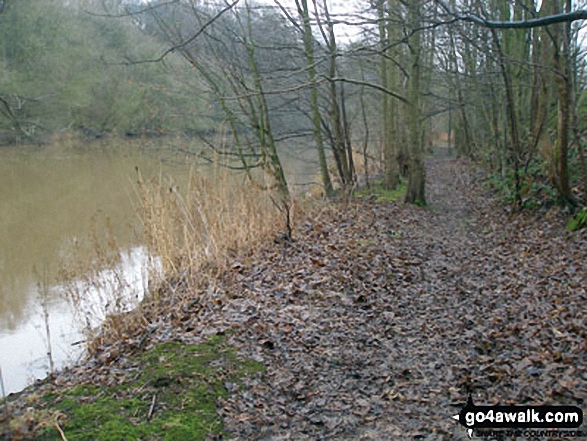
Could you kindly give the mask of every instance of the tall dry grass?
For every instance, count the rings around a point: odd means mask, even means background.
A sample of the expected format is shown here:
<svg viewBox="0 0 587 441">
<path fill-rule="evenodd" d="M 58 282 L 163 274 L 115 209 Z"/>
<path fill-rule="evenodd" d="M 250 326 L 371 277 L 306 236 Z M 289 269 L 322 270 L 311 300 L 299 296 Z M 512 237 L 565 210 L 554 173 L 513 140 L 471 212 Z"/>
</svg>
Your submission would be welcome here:
<svg viewBox="0 0 587 441">
<path fill-rule="evenodd" d="M 143 321 L 139 314 L 127 315 L 124 321 L 107 319 L 111 317 L 120 317 L 138 306 L 148 288 L 149 273 L 148 262 L 152 261 L 142 246 L 126 249 L 120 247 L 113 232 L 110 220 L 106 218 L 104 226 L 94 218 L 91 223 L 88 240 L 74 240 L 67 248 L 67 254 L 62 257 L 56 290 L 73 305 L 73 311 L 84 335 L 87 348 L 91 353 L 97 346 L 106 343 L 106 339 L 119 338 L 124 335 L 125 327 L 133 327 L 142 325 Z M 151 264 L 151 268 L 156 268 L 156 264 Z"/>
<path fill-rule="evenodd" d="M 276 196 L 221 167 L 211 167 L 202 172 L 194 169 L 188 178 L 179 185 L 162 174 L 154 178 L 144 179 L 138 169 L 135 189 L 137 214 L 140 220 L 140 242 L 145 245 L 149 257 L 145 262 L 149 267 L 148 286 L 145 290 L 148 301 L 131 313 L 124 312 L 125 299 L 132 284 L 119 257 L 124 251 L 119 248 L 114 238 L 108 233 L 106 243 L 92 234 L 95 257 L 85 269 L 70 270 L 68 278 L 76 282 L 68 284 L 68 295 L 83 314 L 108 317 L 99 328 L 88 326 L 87 331 L 94 333 L 87 338 L 89 351 L 117 339 L 123 339 L 140 327 L 149 326 L 153 316 L 165 316 L 167 307 L 171 304 L 179 305 L 203 286 L 213 284 L 218 274 L 229 266 L 239 253 L 252 252 L 284 230 L 285 222 L 284 213 L 279 204 L 274 203 Z M 90 291 L 100 294 L 99 304 L 108 306 L 110 310 L 97 312 L 81 308 Z M 95 323 L 94 317 L 86 317 L 86 323 Z M 213 301 L 200 297 L 200 302 Z"/>
<path fill-rule="evenodd" d="M 192 171 L 183 190 L 162 176 L 146 181 L 139 175 L 137 193 L 139 202 L 138 210 L 141 221 L 143 239 L 152 254 L 160 258 L 162 281 L 182 279 L 184 283 L 199 284 L 199 279 L 216 276 L 208 271 L 212 268 L 221 272 L 240 250 L 252 250 L 268 239 L 273 237 L 283 228 L 285 221 L 283 213 L 273 201 L 275 196 L 225 169 L 214 167 L 204 172 Z"/>
</svg>

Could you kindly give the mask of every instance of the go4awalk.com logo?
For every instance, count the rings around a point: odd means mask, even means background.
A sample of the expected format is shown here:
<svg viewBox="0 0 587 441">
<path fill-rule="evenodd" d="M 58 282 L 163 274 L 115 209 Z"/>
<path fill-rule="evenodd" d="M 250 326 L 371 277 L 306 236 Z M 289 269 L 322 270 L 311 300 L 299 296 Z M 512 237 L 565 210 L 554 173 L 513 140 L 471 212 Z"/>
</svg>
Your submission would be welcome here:
<svg viewBox="0 0 587 441">
<path fill-rule="evenodd" d="M 584 433 L 577 429 L 583 424 L 583 411 L 575 406 L 503 406 L 499 405 L 489 406 L 475 406 L 470 394 L 468 401 L 458 414 L 452 417 L 466 428 L 470 437 L 474 434 L 480 437 L 498 438 L 513 436 L 538 438 L 555 437 L 582 437 Z"/>
</svg>

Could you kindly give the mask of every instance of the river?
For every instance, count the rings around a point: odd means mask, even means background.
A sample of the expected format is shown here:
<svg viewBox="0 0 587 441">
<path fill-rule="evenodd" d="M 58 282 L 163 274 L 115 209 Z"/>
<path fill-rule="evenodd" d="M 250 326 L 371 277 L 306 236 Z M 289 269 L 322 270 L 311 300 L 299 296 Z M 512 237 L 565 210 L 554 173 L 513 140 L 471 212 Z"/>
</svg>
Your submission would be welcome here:
<svg viewBox="0 0 587 441">
<path fill-rule="evenodd" d="M 83 356 L 83 328 L 97 326 L 112 302 L 112 290 L 124 298 L 122 308 L 131 309 L 143 296 L 148 283 L 149 271 L 156 267 L 156 257 L 149 257 L 146 247 L 141 243 L 136 191 L 137 168 L 145 181 L 153 177 L 161 177 L 181 187 L 194 167 L 194 157 L 175 153 L 166 141 L 106 141 L 82 144 L 76 142 L 43 148 L 13 147 L 0 149 L 0 367 L 6 394 L 19 391 L 36 379 L 44 378 L 50 370 L 50 353 L 55 370 Z M 288 150 L 283 155 L 286 171 L 291 181 L 299 185 L 316 179 L 312 155 L 309 151 Z M 103 268 L 88 275 L 81 272 L 82 264 L 93 260 L 91 243 L 114 240 L 120 252 L 114 268 Z M 74 309 L 66 293 L 72 286 L 83 296 Z M 95 283 L 87 283 L 91 276 Z"/>
</svg>

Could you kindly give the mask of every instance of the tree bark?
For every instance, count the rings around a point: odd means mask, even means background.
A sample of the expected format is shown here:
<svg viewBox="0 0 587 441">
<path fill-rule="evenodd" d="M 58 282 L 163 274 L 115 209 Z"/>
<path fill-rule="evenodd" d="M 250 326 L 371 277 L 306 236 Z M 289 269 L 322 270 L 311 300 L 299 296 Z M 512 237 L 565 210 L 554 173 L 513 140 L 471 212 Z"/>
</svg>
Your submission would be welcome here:
<svg viewBox="0 0 587 441">
<path fill-rule="evenodd" d="M 420 103 L 421 49 L 421 32 L 416 30 L 420 28 L 420 0 L 414 0 L 409 3 L 408 18 L 411 29 L 416 31 L 412 33 L 409 42 L 411 55 L 410 74 L 408 89 L 408 99 L 410 104 L 407 110 L 409 132 L 410 150 L 408 187 L 406 193 L 405 202 L 420 205 L 426 205 L 425 188 L 425 170 L 422 158 L 423 154 L 421 132 L 422 134 L 422 123 Z"/>
<path fill-rule="evenodd" d="M 333 193 L 333 188 L 328 169 L 322 132 L 321 122 L 321 118 L 318 100 L 318 91 L 316 85 L 310 89 L 310 104 L 312 115 L 313 128 L 317 151 L 318 160 L 321 178 L 325 193 L 327 197 L 332 197 Z M 310 83 L 315 84 L 316 78 L 314 40 L 311 28 L 309 10 L 307 0 L 296 0 L 299 15 L 303 22 L 303 33 L 304 51 L 308 66 L 308 72 Z"/>
<path fill-rule="evenodd" d="M 568 168 L 568 151 L 571 117 L 571 64 L 570 54 L 571 32 L 569 23 L 556 25 L 555 37 L 556 45 L 555 43 L 554 61 L 556 73 L 555 76 L 557 87 L 558 106 L 557 115 L 557 138 L 554 161 L 556 173 L 556 179 L 555 184 L 561 198 L 566 202 L 576 206 L 577 202 L 571 190 L 569 181 Z M 566 12 L 570 12 L 572 0 L 566 0 L 565 3 Z"/>
<path fill-rule="evenodd" d="M 394 99 L 385 93 L 382 97 L 382 141 L 384 172 L 384 187 L 388 189 L 395 189 L 399 182 L 399 172 L 397 162 L 397 142 L 394 124 L 396 117 L 397 106 Z M 392 31 L 389 19 L 385 13 L 385 4 L 388 3 L 390 12 L 392 7 L 392 0 L 378 0 L 377 5 L 379 24 L 380 56 L 380 76 L 382 87 L 386 89 L 395 89 L 394 75 L 389 71 L 392 69 L 396 70 L 394 66 L 390 66 L 389 57 L 390 50 L 387 49 L 391 42 Z"/>
</svg>

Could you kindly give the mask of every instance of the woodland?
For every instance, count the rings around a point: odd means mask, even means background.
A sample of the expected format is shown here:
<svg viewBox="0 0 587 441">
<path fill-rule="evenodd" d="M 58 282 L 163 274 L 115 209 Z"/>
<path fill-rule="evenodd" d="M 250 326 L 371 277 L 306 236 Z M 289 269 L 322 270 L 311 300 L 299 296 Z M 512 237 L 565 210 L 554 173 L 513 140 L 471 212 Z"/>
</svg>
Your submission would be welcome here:
<svg viewBox="0 0 587 441">
<path fill-rule="evenodd" d="M 201 158 L 219 157 L 247 173 L 254 168 L 262 169 L 285 198 L 290 194 L 279 155 L 293 139 L 302 139 L 315 149 L 323 192 L 330 197 L 335 186 L 347 192 L 357 181 L 353 152 L 382 160 L 385 187 L 392 190 L 404 178 L 408 183 L 407 202 L 425 204 L 423 154 L 443 135 L 457 154 L 480 161 L 494 174 L 497 185 L 518 209 L 547 201 L 577 207 L 585 204 L 587 167 L 584 149 L 586 124 L 584 44 L 580 29 L 585 13 L 580 2 L 563 1 L 517 1 L 386 1 L 349 3 L 346 9 L 319 2 L 264 3 L 176 1 L 5 1 L 1 3 L 2 60 L 0 136 L 4 143 L 45 142 L 70 130 L 88 136 L 161 136 L 169 133 L 201 136 L 208 140 L 209 152 L 193 152 Z"/>
<path fill-rule="evenodd" d="M 585 2 L 568 0 L 376 0 L 339 3 L 319 0 L 230 1 L 170 0 L 0 0 L 0 148 L 43 147 L 71 135 L 83 139 L 200 139 L 203 148 L 174 147 L 193 160 L 218 165 L 245 176 L 250 194 L 267 193 L 276 211 L 275 228 L 257 217 L 253 227 L 264 237 L 244 247 L 227 246 L 220 256 L 194 264 L 192 242 L 169 260 L 166 276 L 136 311 L 109 319 L 88 346 L 88 359 L 4 401 L 0 422 L 7 439 L 214 439 L 465 440 L 468 433 L 452 419 L 472 393 L 478 403 L 584 405 L 587 394 L 587 236 L 587 77 L 584 36 Z M 312 153 L 318 172 L 318 196 L 303 202 L 285 174 L 282 156 L 300 139 Z M 185 221 L 173 230 L 181 243 L 190 233 Z M 181 213 L 202 211 L 201 204 L 175 206 Z"/>
</svg>

